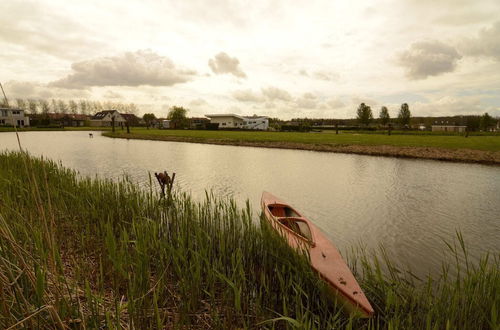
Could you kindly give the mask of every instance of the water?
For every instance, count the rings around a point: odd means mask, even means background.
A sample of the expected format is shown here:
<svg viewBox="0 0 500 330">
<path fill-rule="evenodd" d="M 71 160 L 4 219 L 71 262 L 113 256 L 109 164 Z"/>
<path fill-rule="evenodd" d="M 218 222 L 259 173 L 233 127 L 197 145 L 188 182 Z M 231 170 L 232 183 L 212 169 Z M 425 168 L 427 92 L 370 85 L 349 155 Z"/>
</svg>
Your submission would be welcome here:
<svg viewBox="0 0 500 330">
<path fill-rule="evenodd" d="M 206 190 L 213 190 L 217 195 L 235 198 L 242 205 L 248 199 L 258 215 L 261 192 L 266 190 L 289 202 L 318 225 L 343 252 L 360 243 L 373 250 L 382 242 L 398 263 L 411 266 L 415 273 L 424 275 L 439 269 L 445 247 L 443 240 L 452 241 L 456 230 L 461 231 L 472 256 L 476 257 L 488 251 L 498 253 L 500 249 L 500 168 L 492 166 L 317 152 L 156 141 L 114 139 L 103 137 L 96 131 L 92 140 L 86 132 L 21 132 L 20 136 L 23 147 L 31 153 L 62 161 L 63 165 L 77 170 L 83 175 L 118 178 L 127 173 L 135 182 L 146 185 L 149 181 L 148 172 L 168 171 L 177 173 L 176 182 L 180 189 L 191 192 L 196 199 L 204 198 Z M 0 149 L 18 150 L 15 133 L 0 133 Z"/>
</svg>

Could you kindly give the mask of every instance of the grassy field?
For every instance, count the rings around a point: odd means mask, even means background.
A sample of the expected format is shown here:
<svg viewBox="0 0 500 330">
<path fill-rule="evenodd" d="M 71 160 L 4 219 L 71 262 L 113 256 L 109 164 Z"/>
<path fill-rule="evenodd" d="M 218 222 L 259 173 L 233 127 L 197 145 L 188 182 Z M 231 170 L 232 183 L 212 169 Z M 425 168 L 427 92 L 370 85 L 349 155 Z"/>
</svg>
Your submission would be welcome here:
<svg viewBox="0 0 500 330">
<path fill-rule="evenodd" d="M 500 136 L 470 136 L 466 138 L 462 136 L 436 135 L 420 134 L 421 135 L 394 134 L 390 136 L 381 133 L 377 134 L 371 133 L 351 133 L 342 132 L 337 135 L 333 132 L 324 133 L 276 132 L 228 131 L 190 130 L 166 130 L 137 128 L 133 128 L 130 134 L 120 130 L 116 131 L 115 135 L 119 137 L 142 138 L 162 139 L 163 136 L 166 139 L 178 138 L 201 142 L 211 140 L 219 140 L 272 143 L 294 143 L 318 145 L 363 145 L 367 146 L 382 145 L 405 147 L 434 147 L 452 149 L 471 149 L 489 151 L 500 151 Z"/>
<path fill-rule="evenodd" d="M 295 253 L 267 226 L 260 226 L 248 205 L 240 209 L 234 202 L 208 194 L 204 202 L 195 202 L 187 195 L 177 191 L 170 199 L 160 199 L 154 188 L 142 190 L 125 178 L 120 182 L 84 178 L 56 163 L 17 153 L 2 153 L 0 161 L 0 328 L 148 328 L 230 329 L 253 328 L 286 329 L 498 329 L 500 298 L 499 256 L 485 256 L 477 266 L 467 262 L 467 250 L 459 234 L 457 244 L 449 244 L 449 250 L 455 264 L 444 264 L 440 276 L 419 280 L 409 273 L 395 268 L 382 250 L 376 255 L 353 249 L 349 262 L 367 296 L 376 310 L 376 316 L 368 320 L 349 317 L 343 313 L 321 281 L 308 265 L 307 256 Z"/>
</svg>

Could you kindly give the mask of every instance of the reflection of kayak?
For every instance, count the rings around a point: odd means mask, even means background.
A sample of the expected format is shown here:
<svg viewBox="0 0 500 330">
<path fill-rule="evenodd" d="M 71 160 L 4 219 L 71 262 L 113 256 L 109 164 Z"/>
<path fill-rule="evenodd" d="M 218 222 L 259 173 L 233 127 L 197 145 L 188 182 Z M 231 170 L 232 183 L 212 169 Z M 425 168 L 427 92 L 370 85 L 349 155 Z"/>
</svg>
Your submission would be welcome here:
<svg viewBox="0 0 500 330">
<path fill-rule="evenodd" d="M 289 245 L 294 248 L 304 248 L 309 252 L 310 258 L 311 266 L 330 286 L 340 301 L 348 311 L 358 313 L 365 317 L 373 315 L 374 311 L 368 300 L 357 282 L 354 276 L 336 248 L 314 224 L 294 209 L 288 204 L 280 200 L 268 192 L 263 192 L 261 202 L 264 214 L 266 218 L 274 229 L 287 239 Z"/>
</svg>

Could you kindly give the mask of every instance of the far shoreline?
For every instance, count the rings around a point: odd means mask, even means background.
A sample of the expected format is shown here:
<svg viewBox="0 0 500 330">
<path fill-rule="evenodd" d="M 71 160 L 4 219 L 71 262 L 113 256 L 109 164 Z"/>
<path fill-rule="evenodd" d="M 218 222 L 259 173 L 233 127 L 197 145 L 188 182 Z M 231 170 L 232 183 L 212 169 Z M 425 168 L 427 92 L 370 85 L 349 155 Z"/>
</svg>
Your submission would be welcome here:
<svg viewBox="0 0 500 330">
<path fill-rule="evenodd" d="M 491 165 L 500 166 L 500 152 L 468 149 L 452 149 L 433 147 L 415 147 L 384 145 L 360 145 L 350 144 L 346 145 L 338 144 L 315 144 L 291 142 L 261 141 L 251 141 L 220 139 L 210 139 L 183 137 L 176 136 L 154 135 L 139 134 L 135 133 L 128 135 L 112 133 L 113 132 L 102 132 L 102 135 L 110 138 L 133 139 L 159 141 L 180 142 L 223 145 L 269 148 L 295 150 L 301 150 L 350 154 L 354 154 L 374 156 L 432 160 L 452 162 Z"/>
</svg>

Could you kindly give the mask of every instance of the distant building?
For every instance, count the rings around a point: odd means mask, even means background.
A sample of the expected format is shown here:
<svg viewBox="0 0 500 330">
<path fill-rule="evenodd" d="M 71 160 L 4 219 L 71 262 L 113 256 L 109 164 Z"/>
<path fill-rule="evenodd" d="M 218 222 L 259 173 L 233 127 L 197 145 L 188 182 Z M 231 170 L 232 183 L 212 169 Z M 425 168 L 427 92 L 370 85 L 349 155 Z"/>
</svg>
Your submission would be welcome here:
<svg viewBox="0 0 500 330">
<path fill-rule="evenodd" d="M 166 119 L 162 119 L 161 121 L 160 119 L 160 124 L 159 128 L 166 129 L 171 128 L 171 121 Z"/>
<path fill-rule="evenodd" d="M 91 119 L 90 122 L 90 126 L 112 126 L 113 118 L 116 126 L 124 126 L 126 122 L 126 119 L 116 110 L 105 110 L 95 114 Z"/>
<path fill-rule="evenodd" d="M 218 124 L 219 129 L 230 128 L 248 129 L 259 130 L 267 130 L 269 127 L 269 121 L 268 117 L 255 115 L 251 117 L 244 116 L 240 116 L 235 114 L 210 114 L 205 116 L 210 118 L 210 124 Z"/>
<path fill-rule="evenodd" d="M 191 117 L 193 118 L 189 118 L 189 128 L 194 129 L 205 129 L 210 122 L 210 120 L 206 118 L 202 117 Z"/>
<path fill-rule="evenodd" d="M 8 108 L 0 108 L 0 126 L 7 126 L 25 127 L 30 126 L 30 122 L 29 117 L 25 116 L 24 109 Z"/>
<path fill-rule="evenodd" d="M 64 127 L 80 127 L 85 126 L 90 118 L 90 116 L 81 114 L 74 114 L 52 113 L 44 113 L 42 114 L 34 114 L 30 115 L 30 121 L 32 126 L 41 126 L 58 125 Z"/>
<path fill-rule="evenodd" d="M 446 125 L 440 124 L 442 125 L 438 125 L 434 124 L 436 125 L 432 125 L 432 130 L 433 132 L 437 131 L 454 132 L 465 132 L 467 128 L 467 126 L 451 125 Z"/>
<path fill-rule="evenodd" d="M 137 126 L 142 123 L 142 119 L 138 117 L 134 114 L 127 114 L 121 113 L 120 115 L 126 120 L 124 121 L 130 125 L 128 126 Z"/>
</svg>

